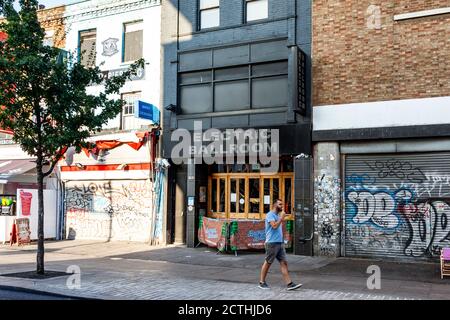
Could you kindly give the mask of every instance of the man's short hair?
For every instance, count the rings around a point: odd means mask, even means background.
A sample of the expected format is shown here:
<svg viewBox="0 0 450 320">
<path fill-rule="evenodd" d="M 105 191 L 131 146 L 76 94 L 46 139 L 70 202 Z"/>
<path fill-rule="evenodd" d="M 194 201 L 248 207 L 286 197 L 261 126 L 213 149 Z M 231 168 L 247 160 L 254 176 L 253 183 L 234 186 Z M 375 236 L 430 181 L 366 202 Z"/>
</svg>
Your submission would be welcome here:
<svg viewBox="0 0 450 320">
<path fill-rule="evenodd" d="M 273 201 L 273 205 L 274 205 L 278 202 L 280 201 L 281 202 L 284 200 L 278 198 Z"/>
</svg>

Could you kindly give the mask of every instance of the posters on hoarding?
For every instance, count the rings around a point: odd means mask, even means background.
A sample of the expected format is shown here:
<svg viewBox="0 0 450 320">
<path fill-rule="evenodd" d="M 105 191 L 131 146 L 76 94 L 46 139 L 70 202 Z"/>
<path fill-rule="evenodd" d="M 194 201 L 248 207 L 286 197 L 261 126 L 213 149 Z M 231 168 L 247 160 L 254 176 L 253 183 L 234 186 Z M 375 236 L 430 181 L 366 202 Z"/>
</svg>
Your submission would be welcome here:
<svg viewBox="0 0 450 320">
<path fill-rule="evenodd" d="M 31 240 L 37 240 L 38 238 L 37 234 L 38 224 L 38 189 L 17 189 L 17 218 L 28 218 L 29 220 L 31 234 L 30 236 Z M 44 190 L 44 238 L 56 238 L 57 220 L 57 192 L 54 190 Z"/>
<path fill-rule="evenodd" d="M 200 186 L 199 191 L 199 202 L 202 203 L 206 203 L 206 187 L 204 186 Z"/>
<path fill-rule="evenodd" d="M 29 244 L 31 240 L 30 237 L 30 222 L 28 218 L 18 218 L 20 219 L 15 219 L 15 227 L 16 231 L 14 240 L 14 233 L 13 236 L 12 241 L 16 240 L 19 246 L 20 245 Z"/>
</svg>

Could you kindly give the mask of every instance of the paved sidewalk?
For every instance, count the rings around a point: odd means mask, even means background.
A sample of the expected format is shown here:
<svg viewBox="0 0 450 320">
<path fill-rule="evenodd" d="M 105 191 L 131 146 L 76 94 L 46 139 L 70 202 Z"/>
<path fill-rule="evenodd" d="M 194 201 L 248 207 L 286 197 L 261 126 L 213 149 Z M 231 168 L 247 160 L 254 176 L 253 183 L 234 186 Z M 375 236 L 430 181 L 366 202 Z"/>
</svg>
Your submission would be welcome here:
<svg viewBox="0 0 450 320">
<path fill-rule="evenodd" d="M 278 265 L 274 265 L 267 279 L 273 289 L 264 291 L 256 287 L 259 271 L 264 255 L 260 253 L 242 253 L 237 256 L 216 253 L 213 249 L 202 247 L 191 249 L 180 246 L 158 247 L 150 247 L 145 244 L 114 242 L 109 243 L 90 241 L 63 241 L 46 243 L 46 270 L 66 271 L 69 266 L 78 266 L 81 270 L 81 289 L 69 289 L 66 282 L 73 277 L 66 276 L 43 280 L 21 279 L 1 276 L 3 274 L 34 270 L 36 245 L 20 248 L 0 245 L 0 285 L 13 286 L 72 296 L 101 299 L 148 299 L 213 300 L 217 299 L 236 300 L 250 299 L 259 300 L 281 299 L 286 300 L 297 299 L 301 300 L 314 299 L 450 299 L 450 279 L 441 280 L 438 273 L 440 267 L 435 263 L 399 263 L 357 259 L 331 259 L 316 257 L 287 256 L 293 280 L 305 284 L 300 290 L 293 292 L 285 291 Z M 366 271 L 368 266 L 376 263 L 381 269 L 381 290 L 368 290 L 366 283 L 368 275 Z"/>
</svg>

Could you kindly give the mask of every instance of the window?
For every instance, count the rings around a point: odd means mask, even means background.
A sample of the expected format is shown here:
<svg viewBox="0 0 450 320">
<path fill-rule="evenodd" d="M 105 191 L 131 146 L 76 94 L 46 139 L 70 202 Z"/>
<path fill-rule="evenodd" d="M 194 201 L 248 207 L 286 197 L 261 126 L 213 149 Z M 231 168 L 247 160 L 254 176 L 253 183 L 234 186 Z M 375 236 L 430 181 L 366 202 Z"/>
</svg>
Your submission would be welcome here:
<svg viewBox="0 0 450 320">
<path fill-rule="evenodd" d="M 234 111 L 248 109 L 250 104 L 248 93 L 249 91 L 249 87 L 248 80 L 243 80 L 241 81 L 237 81 L 219 82 L 215 84 L 214 101 L 215 107 L 215 111 L 217 112 Z"/>
<path fill-rule="evenodd" d="M 43 42 L 44 45 L 47 46 L 53 47 L 54 45 L 53 36 L 54 38 L 54 30 L 46 30 Z"/>
<path fill-rule="evenodd" d="M 219 4 L 220 0 L 199 0 L 199 29 L 203 29 L 217 27 L 220 25 L 220 8 Z"/>
<path fill-rule="evenodd" d="M 134 115 L 134 107 L 135 101 L 139 100 L 141 96 L 141 92 L 132 92 L 130 93 L 124 93 L 121 95 L 121 99 L 125 101 L 121 114 L 121 122 L 120 129 L 125 130 L 133 129 L 137 129 L 138 124 L 138 120 Z"/>
<path fill-rule="evenodd" d="M 287 106 L 288 102 L 288 78 L 283 76 L 281 77 L 262 78 L 253 80 L 252 85 L 252 92 L 253 108 L 266 108 L 279 105 Z M 272 94 L 276 91 L 276 95 Z"/>
<path fill-rule="evenodd" d="M 280 173 L 273 175 L 267 175 L 252 173 L 216 173 L 209 176 L 209 187 L 208 216 L 213 218 L 248 219 L 264 219 L 267 213 L 271 209 L 271 205 L 276 199 L 281 198 L 284 203 L 284 209 L 287 214 L 293 214 L 292 210 L 294 201 L 293 190 L 294 173 Z"/>
<path fill-rule="evenodd" d="M 213 216 L 219 218 L 225 218 L 227 214 L 226 213 L 226 206 L 227 208 L 226 199 L 226 194 L 228 194 L 227 189 L 227 179 L 224 177 L 219 177 L 215 178 L 209 178 L 209 197 L 210 211 Z"/>
<path fill-rule="evenodd" d="M 280 62 L 268 63 L 216 69 L 197 72 L 184 73 L 180 74 L 180 103 L 182 114 L 198 114 L 208 112 L 222 112 L 265 108 L 278 107 L 287 107 L 288 103 L 288 65 L 286 60 Z"/>
<path fill-rule="evenodd" d="M 84 66 L 90 68 L 95 67 L 96 61 L 96 29 L 90 29 L 92 30 L 80 31 L 79 36 L 79 55 L 80 63 Z"/>
<path fill-rule="evenodd" d="M 246 22 L 254 21 L 256 20 L 267 19 L 268 17 L 268 0 L 246 0 L 246 11 L 245 9 L 246 17 Z"/>
<path fill-rule="evenodd" d="M 263 205 L 263 209 L 265 213 L 269 212 L 271 208 L 271 205 L 275 200 L 280 198 L 280 179 L 281 178 L 278 177 L 274 178 L 263 178 L 263 189 L 264 187 L 263 194 L 263 201 L 264 199 Z"/>
<path fill-rule="evenodd" d="M 141 21 L 129 23 L 124 24 L 124 47 L 123 45 L 124 50 L 123 55 L 122 62 L 132 62 L 139 59 L 143 57 L 143 22 Z"/>
</svg>

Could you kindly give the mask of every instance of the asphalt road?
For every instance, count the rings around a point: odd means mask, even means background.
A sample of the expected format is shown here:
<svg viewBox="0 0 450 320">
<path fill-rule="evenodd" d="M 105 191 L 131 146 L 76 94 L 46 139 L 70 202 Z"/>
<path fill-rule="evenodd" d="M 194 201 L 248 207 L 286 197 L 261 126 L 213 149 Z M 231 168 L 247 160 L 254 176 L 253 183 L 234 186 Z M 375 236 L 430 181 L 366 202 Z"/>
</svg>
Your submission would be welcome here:
<svg viewBox="0 0 450 320">
<path fill-rule="evenodd" d="M 16 291 L 1 289 L 0 290 L 0 300 L 71 300 L 73 299 L 56 296 L 45 294 L 39 294 Z"/>
</svg>

